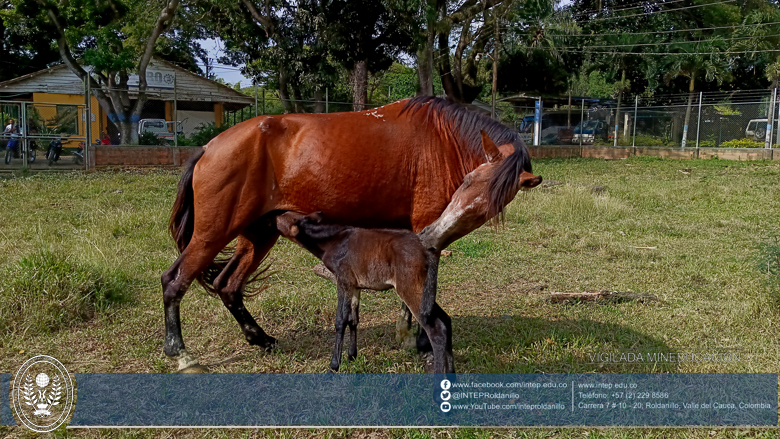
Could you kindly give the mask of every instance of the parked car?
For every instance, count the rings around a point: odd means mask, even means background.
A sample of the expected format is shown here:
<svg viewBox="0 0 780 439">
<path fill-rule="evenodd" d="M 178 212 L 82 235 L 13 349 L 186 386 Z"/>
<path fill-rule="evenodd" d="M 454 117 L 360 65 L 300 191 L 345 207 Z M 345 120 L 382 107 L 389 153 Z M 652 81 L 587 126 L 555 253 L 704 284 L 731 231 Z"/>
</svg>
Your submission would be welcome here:
<svg viewBox="0 0 780 439">
<path fill-rule="evenodd" d="M 592 144 L 596 137 L 600 137 L 607 138 L 607 134 L 608 130 L 606 122 L 601 120 L 590 120 L 588 121 L 584 121 L 574 127 L 573 134 L 571 141 L 574 145 L 580 142 L 580 138 L 582 138 L 582 143 Z"/>
<path fill-rule="evenodd" d="M 159 138 L 167 141 L 173 143 L 175 135 L 183 134 L 182 121 L 167 121 L 164 119 L 140 119 L 138 127 L 138 132 L 139 136 L 146 132 L 154 134 Z"/>
<path fill-rule="evenodd" d="M 751 138 L 758 141 L 763 141 L 765 140 L 767 124 L 768 118 L 764 118 L 762 119 L 751 119 L 748 124 L 745 130 L 745 138 Z M 775 124 L 777 124 L 779 120 L 775 119 Z"/>
</svg>

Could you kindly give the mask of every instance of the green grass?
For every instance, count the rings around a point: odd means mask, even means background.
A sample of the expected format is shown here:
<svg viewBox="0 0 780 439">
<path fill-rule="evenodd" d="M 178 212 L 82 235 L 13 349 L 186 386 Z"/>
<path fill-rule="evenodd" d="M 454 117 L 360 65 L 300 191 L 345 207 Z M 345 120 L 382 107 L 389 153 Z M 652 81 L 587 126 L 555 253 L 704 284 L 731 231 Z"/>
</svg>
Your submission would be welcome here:
<svg viewBox="0 0 780 439">
<path fill-rule="evenodd" d="M 458 372 L 777 372 L 780 368 L 780 252 L 778 219 L 780 215 L 780 164 L 770 162 L 686 161 L 634 158 L 627 160 L 535 160 L 534 171 L 552 183 L 521 194 L 509 206 L 503 226 L 485 226 L 450 246 L 454 254 L 441 260 L 438 302 L 453 317 L 455 359 Z M 119 171 L 84 174 L 37 174 L 0 181 L 0 270 L 5 274 L 0 290 L 0 371 L 12 372 L 33 354 L 48 354 L 60 359 L 71 372 L 172 372 L 177 365 L 162 354 L 163 318 L 159 276 L 178 256 L 165 229 L 179 174 L 171 171 Z M 280 348 L 270 354 L 247 345 L 235 321 L 216 298 L 193 286 L 182 303 L 183 333 L 188 349 L 214 372 L 324 372 L 329 365 L 336 303 L 335 286 L 311 273 L 317 260 L 288 241 L 280 241 L 269 256 L 273 272 L 270 288 L 246 304 L 262 327 L 280 340 Z M 424 364 L 414 351 L 402 348 L 393 339 L 399 303 L 393 291 L 362 294 L 358 360 L 342 366 L 344 372 L 423 372 Z M 468 437 L 713 437 L 709 429 L 669 430 L 578 429 L 574 430 L 470 430 L 424 431 L 300 430 L 280 432 L 283 436 Z M 699 351 L 706 349 L 741 349 L 743 362 L 731 365 L 696 365 L 654 366 L 589 364 L 588 354 L 629 350 Z M 551 304 L 542 299 L 550 292 L 577 292 L 603 289 L 653 294 L 661 300 L 647 304 Z M 181 431 L 83 432 L 85 437 L 191 437 L 234 436 L 224 432 Z M 724 437 L 778 437 L 772 431 L 717 430 Z M 240 437 L 275 436 L 272 431 L 236 432 Z M 20 429 L 0 429 L 0 433 L 24 437 Z"/>
</svg>

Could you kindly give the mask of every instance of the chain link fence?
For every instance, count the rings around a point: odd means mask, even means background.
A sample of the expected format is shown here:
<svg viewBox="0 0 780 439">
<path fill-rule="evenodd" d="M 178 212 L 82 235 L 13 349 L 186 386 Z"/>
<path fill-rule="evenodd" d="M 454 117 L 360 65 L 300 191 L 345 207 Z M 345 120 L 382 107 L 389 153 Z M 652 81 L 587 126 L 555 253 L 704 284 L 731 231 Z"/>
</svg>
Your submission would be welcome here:
<svg viewBox="0 0 780 439">
<path fill-rule="evenodd" d="M 564 145 L 573 144 L 592 145 L 690 147 L 758 148 L 780 144 L 780 128 L 778 124 L 778 98 L 773 99 L 773 90 L 732 91 L 659 95 L 651 97 L 627 96 L 618 104 L 618 100 L 575 97 L 547 98 L 519 98 L 512 108 L 514 117 L 503 122 L 528 136 L 530 145 Z M 769 112 L 774 114 L 772 124 L 768 124 Z"/>
<path fill-rule="evenodd" d="M 0 101 L 0 116 L 3 128 L 0 138 L 0 146 L 4 160 L 5 169 L 32 168 L 45 168 L 54 166 L 78 169 L 84 167 L 84 150 L 87 134 L 85 105 L 56 104 L 10 101 Z"/>
</svg>

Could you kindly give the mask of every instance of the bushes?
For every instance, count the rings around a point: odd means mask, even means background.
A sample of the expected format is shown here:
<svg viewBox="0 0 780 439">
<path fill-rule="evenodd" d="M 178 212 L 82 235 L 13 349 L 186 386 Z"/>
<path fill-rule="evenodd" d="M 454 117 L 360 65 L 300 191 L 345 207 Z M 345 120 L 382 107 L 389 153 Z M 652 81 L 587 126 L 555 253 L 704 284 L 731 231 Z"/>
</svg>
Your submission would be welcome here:
<svg viewBox="0 0 780 439">
<path fill-rule="evenodd" d="M 722 142 L 719 146 L 722 148 L 763 148 L 765 143 L 746 138 L 743 139 L 738 139 Z"/>
<path fill-rule="evenodd" d="M 97 312 L 107 309 L 112 304 L 122 301 L 124 292 L 130 287 L 130 283 L 126 277 L 89 264 L 74 261 L 72 257 L 62 254 L 44 250 L 16 262 L 7 273 L 5 284 L 0 290 L 0 334 L 15 333 L 38 334 L 50 333 L 89 319 Z"/>
<path fill-rule="evenodd" d="M 206 125 L 202 124 L 198 126 L 198 131 L 190 137 L 188 141 L 194 146 L 201 146 L 205 145 L 215 137 L 229 128 L 228 124 L 224 124 L 220 126 L 215 126 L 217 125 L 213 123 L 211 123 Z"/>
</svg>

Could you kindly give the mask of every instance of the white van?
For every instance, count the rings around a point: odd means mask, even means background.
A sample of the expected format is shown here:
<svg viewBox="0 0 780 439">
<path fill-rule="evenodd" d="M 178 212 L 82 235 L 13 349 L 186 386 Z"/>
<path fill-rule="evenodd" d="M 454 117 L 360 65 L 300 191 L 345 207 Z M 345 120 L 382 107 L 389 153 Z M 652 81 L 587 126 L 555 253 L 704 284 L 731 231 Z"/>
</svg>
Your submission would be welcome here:
<svg viewBox="0 0 780 439">
<path fill-rule="evenodd" d="M 159 138 L 167 141 L 173 143 L 175 134 L 183 134 L 182 123 L 181 121 L 173 122 L 175 121 L 167 121 L 164 119 L 143 119 L 139 121 L 138 130 L 139 137 L 145 132 L 149 132 L 155 135 Z"/>
<path fill-rule="evenodd" d="M 746 128 L 745 133 L 745 138 L 751 138 L 758 141 L 763 141 L 765 140 L 767 124 L 768 118 L 764 118 L 762 119 L 754 119 L 750 120 Z M 775 124 L 779 121 L 776 119 Z"/>
</svg>

